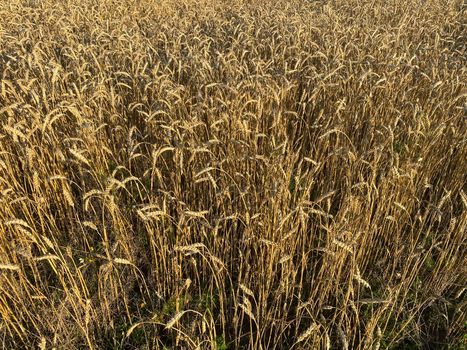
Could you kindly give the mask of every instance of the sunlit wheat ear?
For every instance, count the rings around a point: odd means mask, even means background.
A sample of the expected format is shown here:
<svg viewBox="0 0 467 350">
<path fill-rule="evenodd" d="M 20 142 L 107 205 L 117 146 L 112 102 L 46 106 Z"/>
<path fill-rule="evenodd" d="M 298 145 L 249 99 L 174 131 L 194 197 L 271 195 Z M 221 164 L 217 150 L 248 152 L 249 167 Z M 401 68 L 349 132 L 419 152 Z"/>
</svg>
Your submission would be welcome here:
<svg viewBox="0 0 467 350">
<path fill-rule="evenodd" d="M 119 208 L 115 202 L 115 197 L 113 195 L 109 195 L 108 197 L 107 195 L 107 201 L 108 207 L 111 213 L 112 212 L 117 212 Z"/>
<path fill-rule="evenodd" d="M 254 297 L 254 294 L 252 290 L 247 287 L 243 284 L 239 284 L 240 288 L 245 294 L 249 296 Z"/>
<path fill-rule="evenodd" d="M 179 312 L 170 319 L 165 326 L 166 329 L 170 329 L 174 327 L 175 325 L 181 318 L 186 312 L 187 311 L 182 311 L 180 312 Z"/>
<path fill-rule="evenodd" d="M 114 258 L 113 260 L 116 264 L 127 265 L 133 265 L 129 260 L 122 258 Z"/>
<path fill-rule="evenodd" d="M 4 224 L 8 226 L 19 225 L 27 228 L 31 228 L 27 222 L 21 219 L 15 219 L 4 222 L 6 223 Z"/>
<path fill-rule="evenodd" d="M 8 270 L 13 271 L 17 271 L 21 268 L 17 265 L 11 264 L 0 264 L 0 270 Z"/>
<path fill-rule="evenodd" d="M 203 319 L 202 321 L 202 327 L 201 331 L 203 334 L 206 333 L 207 328 L 206 323 Z"/>
<path fill-rule="evenodd" d="M 41 187 L 39 175 L 36 170 L 33 174 L 33 182 L 34 190 L 37 192 L 39 192 Z"/>
<path fill-rule="evenodd" d="M 288 255 L 284 255 L 279 261 L 279 264 L 283 264 L 292 259 L 292 256 Z"/>
<path fill-rule="evenodd" d="M 358 283 L 362 285 L 366 288 L 371 289 L 371 287 L 369 283 L 362 278 L 359 270 L 357 266 L 356 268 L 356 272 L 353 277 Z"/>
<path fill-rule="evenodd" d="M 26 135 L 24 134 L 19 130 L 15 128 L 5 125 L 4 124 L 3 129 L 6 131 L 11 135 L 13 136 L 13 140 L 16 142 L 18 142 L 21 138 L 21 140 L 25 140 L 26 139 Z"/>
<path fill-rule="evenodd" d="M 248 299 L 244 299 L 243 303 L 240 303 L 239 306 L 243 311 L 246 315 L 248 315 L 254 322 L 256 319 L 253 313 L 251 304 Z"/>
<path fill-rule="evenodd" d="M 347 338 L 341 326 L 339 325 L 338 324 L 337 329 L 338 334 L 342 347 L 343 350 L 348 350 L 349 346 L 348 343 Z"/>
<path fill-rule="evenodd" d="M 98 229 L 96 225 L 92 222 L 88 221 L 84 221 L 83 224 L 83 226 L 88 227 L 95 231 L 98 231 Z"/>
<path fill-rule="evenodd" d="M 91 300 L 89 299 L 86 300 L 85 311 L 85 325 L 88 326 L 91 320 L 91 309 L 92 307 Z"/>
<path fill-rule="evenodd" d="M 82 163 L 86 164 L 84 165 L 90 166 L 90 164 L 87 158 L 81 154 L 78 150 L 72 149 L 70 147 L 69 151 L 76 159 Z"/>
<path fill-rule="evenodd" d="M 66 201 L 70 207 L 74 207 L 74 200 L 70 191 L 67 186 L 63 185 L 63 194 Z"/>
<path fill-rule="evenodd" d="M 315 331 L 319 329 L 319 326 L 316 324 L 314 323 L 304 331 L 297 339 L 297 343 L 303 342 L 304 341 L 310 337 Z"/>
<path fill-rule="evenodd" d="M 217 264 L 218 269 L 219 268 L 225 268 L 225 264 L 224 261 L 223 261 L 217 257 L 211 254 L 209 256 L 212 261 L 216 264 Z"/>
<path fill-rule="evenodd" d="M 201 243 L 196 243 L 194 244 L 183 246 L 176 246 L 174 247 L 174 251 L 179 252 L 186 253 L 190 253 L 194 254 L 202 252 L 199 250 L 205 247 L 205 245 Z"/>
<path fill-rule="evenodd" d="M 42 240 L 45 242 L 46 246 L 47 246 L 51 249 L 55 249 L 55 245 L 54 244 L 47 236 L 41 235 Z"/>
<path fill-rule="evenodd" d="M 376 339 L 375 343 L 373 347 L 373 350 L 378 350 L 380 349 L 380 345 L 382 336 L 382 332 L 381 329 L 378 324 L 378 326 L 376 328 Z"/>
<path fill-rule="evenodd" d="M 47 342 L 45 337 L 41 337 L 41 339 L 39 345 L 39 349 L 42 350 L 46 350 L 47 346 Z"/>
<path fill-rule="evenodd" d="M 353 253 L 353 251 L 352 247 L 336 239 L 335 239 L 331 242 L 340 248 L 343 248 L 341 249 L 345 250 L 350 253 Z"/>
<path fill-rule="evenodd" d="M 331 341 L 329 336 L 327 332 L 328 331 L 324 331 L 324 335 L 325 349 L 327 350 L 331 349 Z"/>
<path fill-rule="evenodd" d="M 60 260 L 60 258 L 56 255 L 52 254 L 49 254 L 45 255 L 37 257 L 34 258 L 35 261 L 52 260 Z"/>
</svg>

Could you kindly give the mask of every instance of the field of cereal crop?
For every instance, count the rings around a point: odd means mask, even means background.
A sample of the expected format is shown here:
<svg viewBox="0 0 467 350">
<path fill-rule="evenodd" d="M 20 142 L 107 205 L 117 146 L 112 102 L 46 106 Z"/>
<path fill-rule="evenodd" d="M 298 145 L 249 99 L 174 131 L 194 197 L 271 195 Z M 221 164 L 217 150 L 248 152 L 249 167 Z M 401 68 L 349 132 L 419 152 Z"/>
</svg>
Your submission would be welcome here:
<svg viewBox="0 0 467 350">
<path fill-rule="evenodd" d="M 324 0 L 320 1 L 224 0 L 11 0 L 0 3 L 0 349 L 209 349 L 213 350 L 390 349 L 466 349 L 466 319 L 467 133 L 466 8 L 461 0 Z"/>
</svg>

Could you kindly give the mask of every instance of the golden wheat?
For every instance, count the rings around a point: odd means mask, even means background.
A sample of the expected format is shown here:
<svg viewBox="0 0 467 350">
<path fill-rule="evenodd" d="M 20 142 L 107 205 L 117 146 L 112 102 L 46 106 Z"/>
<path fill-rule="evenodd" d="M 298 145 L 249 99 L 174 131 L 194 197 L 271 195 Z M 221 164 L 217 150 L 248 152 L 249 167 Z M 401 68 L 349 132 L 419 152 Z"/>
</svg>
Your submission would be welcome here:
<svg viewBox="0 0 467 350">
<path fill-rule="evenodd" d="M 269 0 L 102 0 L 60 1 L 13 0 L 0 2 L 0 348 L 9 349 L 265 349 L 461 349 L 465 348 L 465 253 L 467 217 L 467 157 L 465 5 L 461 0 L 293 0 L 280 2 Z"/>
</svg>

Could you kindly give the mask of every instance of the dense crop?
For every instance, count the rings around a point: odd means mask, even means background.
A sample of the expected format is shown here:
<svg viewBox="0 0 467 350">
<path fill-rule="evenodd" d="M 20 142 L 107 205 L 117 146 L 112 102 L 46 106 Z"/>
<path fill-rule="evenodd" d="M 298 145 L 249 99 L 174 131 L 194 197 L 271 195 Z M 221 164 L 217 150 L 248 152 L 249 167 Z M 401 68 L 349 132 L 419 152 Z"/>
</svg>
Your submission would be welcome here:
<svg viewBox="0 0 467 350">
<path fill-rule="evenodd" d="M 322 349 L 461 349 L 465 344 L 465 311 L 467 195 L 466 43 L 465 10 L 459 0 L 331 0 L 327 1 L 113 0 L 12 0 L 0 2 L 0 342 L 5 349 Z"/>
</svg>

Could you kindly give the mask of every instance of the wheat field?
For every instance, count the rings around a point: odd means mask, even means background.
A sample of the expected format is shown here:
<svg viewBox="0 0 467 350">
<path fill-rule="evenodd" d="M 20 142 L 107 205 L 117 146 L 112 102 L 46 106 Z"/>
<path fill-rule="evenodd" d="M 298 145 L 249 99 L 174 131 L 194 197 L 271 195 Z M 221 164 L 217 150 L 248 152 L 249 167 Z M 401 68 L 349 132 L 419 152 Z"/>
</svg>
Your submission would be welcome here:
<svg viewBox="0 0 467 350">
<path fill-rule="evenodd" d="M 466 254 L 467 198 L 466 6 L 459 0 L 332 0 L 324 1 L 222 0 L 11 0 L 0 2 L 0 344 L 1 349 L 261 349 L 372 349 L 463 349 L 467 346 L 466 293 L 467 281 Z"/>
</svg>

